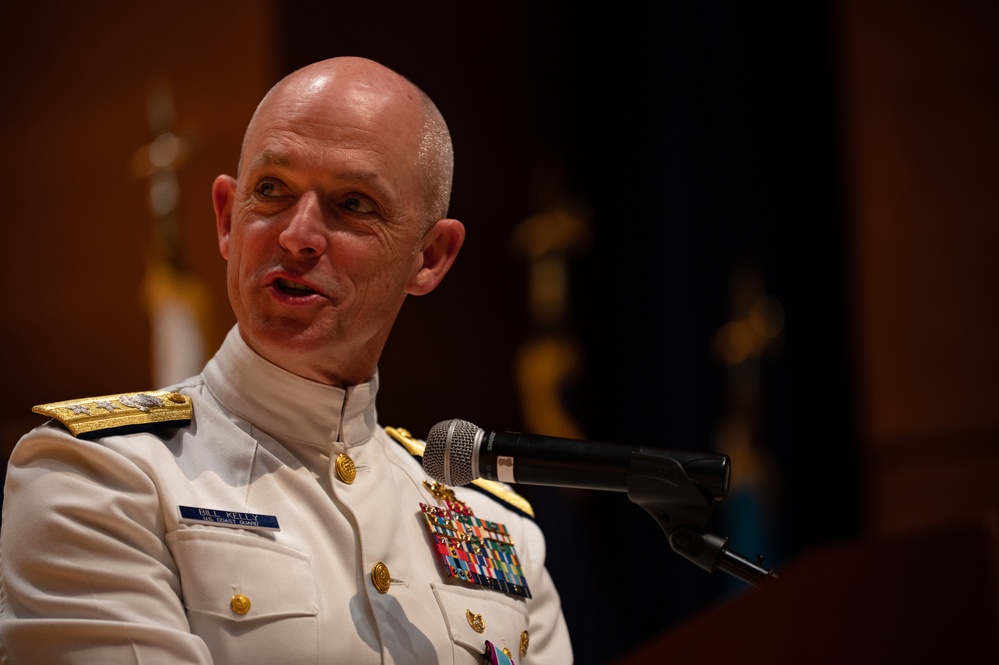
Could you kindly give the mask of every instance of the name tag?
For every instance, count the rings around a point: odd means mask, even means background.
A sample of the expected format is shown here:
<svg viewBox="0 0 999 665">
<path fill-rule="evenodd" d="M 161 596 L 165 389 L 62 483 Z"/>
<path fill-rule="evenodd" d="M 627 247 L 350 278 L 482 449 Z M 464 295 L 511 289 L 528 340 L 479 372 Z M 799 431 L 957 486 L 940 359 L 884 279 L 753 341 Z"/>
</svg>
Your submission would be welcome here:
<svg viewBox="0 0 999 665">
<path fill-rule="evenodd" d="M 280 530 L 276 516 L 187 506 L 179 506 L 181 523 L 209 524 L 220 526 L 255 530 L 276 531 Z"/>
</svg>

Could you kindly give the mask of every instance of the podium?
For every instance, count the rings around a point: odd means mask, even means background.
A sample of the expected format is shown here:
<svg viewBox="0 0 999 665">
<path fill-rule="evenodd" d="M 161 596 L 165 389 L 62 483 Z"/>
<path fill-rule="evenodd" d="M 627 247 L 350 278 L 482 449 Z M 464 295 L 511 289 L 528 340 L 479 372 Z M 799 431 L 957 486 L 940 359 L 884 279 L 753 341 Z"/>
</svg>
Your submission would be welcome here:
<svg viewBox="0 0 999 665">
<path fill-rule="evenodd" d="M 732 665 L 806 665 L 874 663 L 999 663 L 999 576 L 997 539 L 982 526 L 957 526 L 873 542 L 851 542 L 824 547 L 805 554 L 776 573 L 779 578 L 743 592 L 694 617 L 614 661 L 609 665 Z"/>
</svg>

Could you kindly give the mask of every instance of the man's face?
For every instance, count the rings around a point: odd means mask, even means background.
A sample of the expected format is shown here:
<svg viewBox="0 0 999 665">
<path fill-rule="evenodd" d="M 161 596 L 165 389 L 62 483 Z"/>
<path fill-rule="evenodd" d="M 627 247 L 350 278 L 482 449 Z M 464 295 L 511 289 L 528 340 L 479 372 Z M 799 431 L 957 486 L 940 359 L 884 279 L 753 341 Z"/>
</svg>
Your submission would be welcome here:
<svg viewBox="0 0 999 665">
<path fill-rule="evenodd" d="M 253 349 L 272 362 L 304 377 L 344 386 L 369 379 L 398 312 L 422 265 L 423 203 L 415 164 L 420 118 L 415 101 L 401 102 L 382 87 L 327 77 L 310 77 L 309 81 L 285 87 L 265 103 L 246 139 L 237 181 L 221 175 L 213 190 L 219 229 L 220 252 L 228 261 L 227 286 L 242 336 Z"/>
</svg>

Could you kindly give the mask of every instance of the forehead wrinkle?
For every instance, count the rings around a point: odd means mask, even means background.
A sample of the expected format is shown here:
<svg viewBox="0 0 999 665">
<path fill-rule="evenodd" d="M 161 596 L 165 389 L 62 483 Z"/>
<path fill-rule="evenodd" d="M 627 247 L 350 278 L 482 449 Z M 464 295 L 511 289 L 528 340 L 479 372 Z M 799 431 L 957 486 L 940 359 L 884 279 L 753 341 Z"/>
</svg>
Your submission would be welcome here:
<svg viewBox="0 0 999 665">
<path fill-rule="evenodd" d="M 383 178 L 377 171 L 369 170 L 356 170 L 330 169 L 325 171 L 332 181 L 361 182 L 382 189 Z M 275 166 L 295 171 L 296 165 L 296 160 L 286 152 L 267 148 L 261 152 L 251 164 L 251 168 L 257 168 L 265 166 Z"/>
</svg>

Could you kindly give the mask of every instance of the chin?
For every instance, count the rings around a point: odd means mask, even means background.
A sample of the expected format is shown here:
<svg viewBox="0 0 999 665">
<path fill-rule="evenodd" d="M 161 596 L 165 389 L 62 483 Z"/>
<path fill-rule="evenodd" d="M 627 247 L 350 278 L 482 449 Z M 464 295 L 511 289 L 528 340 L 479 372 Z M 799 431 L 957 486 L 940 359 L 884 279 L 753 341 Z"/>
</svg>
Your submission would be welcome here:
<svg viewBox="0 0 999 665">
<path fill-rule="evenodd" d="M 331 334 L 312 325 L 304 325 L 299 322 L 279 321 L 281 322 L 270 322 L 266 325 L 251 326 L 244 336 L 248 344 L 262 355 L 271 359 L 286 358 L 314 353 L 327 346 L 332 338 Z"/>
</svg>

